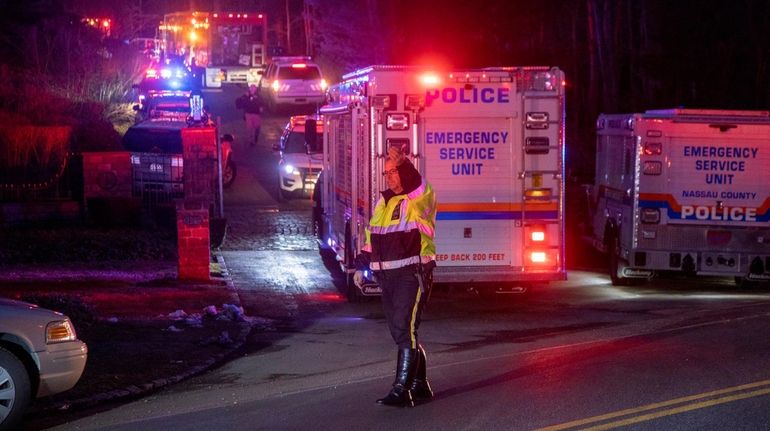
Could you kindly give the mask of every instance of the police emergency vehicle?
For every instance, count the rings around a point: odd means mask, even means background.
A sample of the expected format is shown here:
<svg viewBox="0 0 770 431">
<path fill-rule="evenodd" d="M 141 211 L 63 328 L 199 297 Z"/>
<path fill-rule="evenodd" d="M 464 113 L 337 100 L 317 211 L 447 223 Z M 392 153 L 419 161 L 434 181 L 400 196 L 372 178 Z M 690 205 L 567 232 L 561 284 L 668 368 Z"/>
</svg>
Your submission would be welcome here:
<svg viewBox="0 0 770 431">
<path fill-rule="evenodd" d="M 366 226 L 381 191 L 388 189 L 382 173 L 389 146 L 401 146 L 420 173 L 433 185 L 438 201 L 437 222 L 435 236 L 438 265 L 434 275 L 436 282 L 475 282 L 482 286 L 507 287 L 502 282 L 519 283 L 565 279 L 563 206 L 564 103 L 563 72 L 556 68 L 536 67 L 510 67 L 455 71 L 450 73 L 430 73 L 417 67 L 401 66 L 373 66 L 344 75 L 342 82 L 329 89 L 330 102 L 321 109 L 324 120 L 324 163 L 322 178 L 315 188 L 317 207 L 314 211 L 321 245 L 333 251 L 343 270 L 350 275 L 354 272 L 354 260 L 364 243 Z M 379 294 L 378 286 L 366 286 L 361 293 L 349 282 L 353 294 Z"/>
<path fill-rule="evenodd" d="M 596 175 L 594 184 L 588 187 L 590 240 L 598 250 L 608 253 L 609 271 L 613 284 L 626 284 L 651 277 L 657 271 L 671 271 L 689 274 L 732 276 L 737 280 L 770 280 L 770 132 L 770 114 L 765 111 L 671 109 L 629 114 L 601 114 L 597 121 Z"/>
</svg>

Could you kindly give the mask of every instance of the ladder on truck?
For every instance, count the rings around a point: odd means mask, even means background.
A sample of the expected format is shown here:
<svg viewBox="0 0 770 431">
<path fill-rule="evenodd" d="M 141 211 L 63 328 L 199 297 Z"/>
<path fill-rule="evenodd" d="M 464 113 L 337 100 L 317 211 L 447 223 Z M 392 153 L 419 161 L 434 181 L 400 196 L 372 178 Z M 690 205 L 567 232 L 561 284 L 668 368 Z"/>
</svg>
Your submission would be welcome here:
<svg viewBox="0 0 770 431">
<path fill-rule="evenodd" d="M 521 225 L 522 231 L 521 244 L 523 271 L 527 273 L 530 269 L 545 270 L 561 270 L 564 265 L 564 221 L 562 203 L 562 195 L 564 191 L 562 144 L 563 140 L 562 119 L 563 111 L 560 105 L 560 96 L 548 95 L 524 94 L 522 98 L 521 141 L 521 151 L 519 176 L 521 187 Z M 536 226 L 557 225 L 557 235 L 556 242 L 546 236 L 546 244 L 533 246 L 533 241 L 528 237 Z M 530 257 L 533 251 L 546 251 L 546 256 L 555 256 L 559 260 L 546 265 L 533 263 Z M 557 218 L 538 218 L 533 213 L 545 206 L 551 207 L 556 204 Z M 547 178 L 553 179 L 553 187 L 544 187 Z M 553 102 L 557 109 L 542 109 Z M 540 133 L 547 129 L 549 133 Z"/>
</svg>

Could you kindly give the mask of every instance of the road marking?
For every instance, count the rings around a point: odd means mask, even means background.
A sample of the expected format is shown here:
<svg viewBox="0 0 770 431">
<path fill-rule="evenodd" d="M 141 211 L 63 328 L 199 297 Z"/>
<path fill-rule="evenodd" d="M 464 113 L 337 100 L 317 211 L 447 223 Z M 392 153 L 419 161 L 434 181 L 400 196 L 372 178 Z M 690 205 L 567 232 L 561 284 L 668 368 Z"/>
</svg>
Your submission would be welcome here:
<svg viewBox="0 0 770 431">
<path fill-rule="evenodd" d="M 747 390 L 770 385 L 770 379 L 703 393 L 618 411 L 537 429 L 536 431 L 560 431 L 579 427 L 621 417 L 681 404 L 685 405 L 632 417 L 616 421 L 580 429 L 593 431 L 606 430 L 690 411 L 759 396 L 770 394 L 770 388 L 767 387 L 749 392 L 742 392 Z M 717 397 L 726 394 L 732 394 L 727 396 Z M 700 400 L 704 401 L 685 404 Z"/>
</svg>

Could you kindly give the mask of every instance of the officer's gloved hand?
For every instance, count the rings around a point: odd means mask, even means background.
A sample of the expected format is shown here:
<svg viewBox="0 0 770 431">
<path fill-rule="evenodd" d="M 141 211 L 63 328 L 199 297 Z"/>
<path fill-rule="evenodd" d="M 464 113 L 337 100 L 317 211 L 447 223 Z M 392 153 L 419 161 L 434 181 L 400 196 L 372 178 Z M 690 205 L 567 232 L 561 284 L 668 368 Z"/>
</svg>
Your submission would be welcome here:
<svg viewBox="0 0 770 431">
<path fill-rule="evenodd" d="M 363 285 L 365 280 L 364 271 L 360 270 L 356 270 L 353 276 L 353 279 L 354 283 L 357 287 L 362 288 Z"/>
</svg>

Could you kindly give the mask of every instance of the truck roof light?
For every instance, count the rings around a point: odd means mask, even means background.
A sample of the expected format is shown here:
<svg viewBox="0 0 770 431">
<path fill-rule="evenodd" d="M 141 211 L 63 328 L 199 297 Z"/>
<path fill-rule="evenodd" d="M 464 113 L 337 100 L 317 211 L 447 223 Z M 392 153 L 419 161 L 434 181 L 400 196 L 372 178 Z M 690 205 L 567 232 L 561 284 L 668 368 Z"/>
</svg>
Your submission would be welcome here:
<svg viewBox="0 0 770 431">
<path fill-rule="evenodd" d="M 425 73 L 423 74 L 419 77 L 420 81 L 423 85 L 430 86 L 434 86 L 439 85 L 441 81 L 438 75 L 434 73 Z"/>
</svg>

